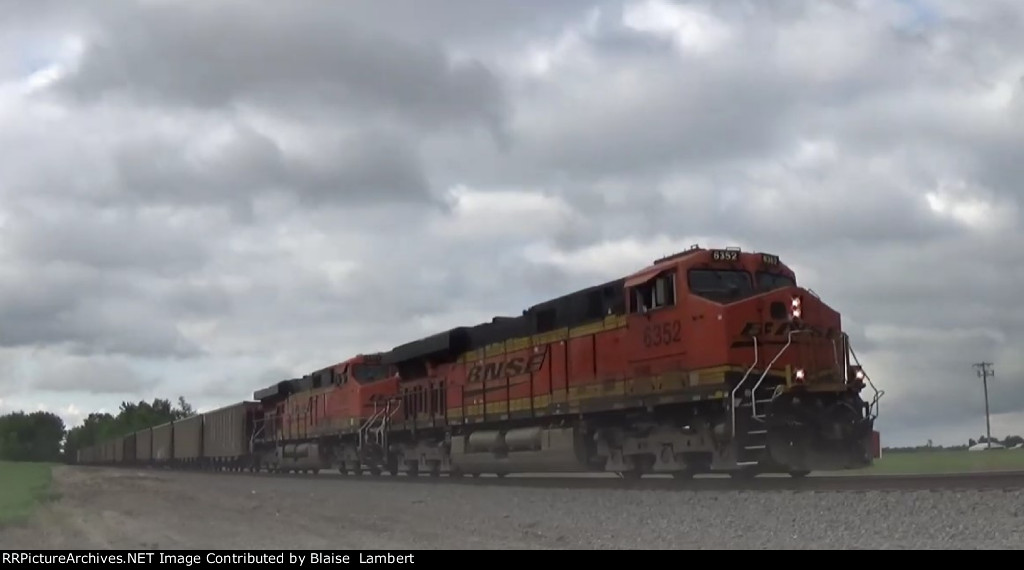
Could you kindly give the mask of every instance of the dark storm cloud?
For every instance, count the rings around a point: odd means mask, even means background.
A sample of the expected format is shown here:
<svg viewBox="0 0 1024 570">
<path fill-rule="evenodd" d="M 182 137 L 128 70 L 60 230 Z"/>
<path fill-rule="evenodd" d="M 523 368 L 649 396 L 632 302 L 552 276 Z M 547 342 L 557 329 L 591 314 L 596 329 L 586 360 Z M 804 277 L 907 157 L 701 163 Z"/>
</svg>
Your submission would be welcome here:
<svg viewBox="0 0 1024 570">
<path fill-rule="evenodd" d="M 144 392 L 157 384 L 159 379 L 141 374 L 123 361 L 111 359 L 79 358 L 67 358 L 49 362 L 33 379 L 32 388 L 43 391 L 60 392 L 80 392 L 87 385 L 90 392 L 98 394 L 109 394 L 136 395 Z"/>
<path fill-rule="evenodd" d="M 546 0 L 542 8 L 535 4 L 518 0 L 482 0 L 474 2 L 453 2 L 449 0 L 362 0 L 347 2 L 343 6 L 324 8 L 313 0 L 309 3 L 329 14 L 343 13 L 344 17 L 363 26 L 390 31 L 399 35 L 430 39 L 444 38 L 457 42 L 466 40 L 484 42 L 506 39 L 509 33 L 518 30 L 529 30 L 533 33 L 559 33 L 566 22 L 576 19 L 594 8 L 617 9 L 619 2 L 604 0 Z"/>
<path fill-rule="evenodd" d="M 58 89 L 90 102 L 110 93 L 157 105 L 187 105 L 202 108 L 224 108 L 243 101 L 281 108 L 315 105 L 337 112 L 386 116 L 432 128 L 454 125 L 481 125 L 500 132 L 507 106 L 499 79 L 479 61 L 453 61 L 435 44 L 406 43 L 399 36 L 376 32 L 353 24 L 341 10 L 324 10 L 324 3 L 289 3 L 287 10 L 278 5 L 231 1 L 199 6 L 192 3 L 143 4 L 118 2 L 101 10 L 100 33 L 91 37 L 80 66 L 58 84 Z"/>
<path fill-rule="evenodd" d="M 115 173 L 122 198 L 143 203 L 164 203 L 182 205 L 205 203 L 222 203 L 251 215 L 250 206 L 253 200 L 265 195 L 279 193 L 315 207 L 333 203 L 358 204 L 429 200 L 429 184 L 420 168 L 419 158 L 406 141 L 388 132 L 358 131 L 347 136 L 312 137 L 314 151 L 301 156 L 286 153 L 271 137 L 243 124 L 229 128 L 227 138 L 206 156 L 194 159 L 184 150 L 189 143 L 202 144 L 200 138 L 182 140 L 178 137 L 156 138 L 125 142 L 115 152 Z"/>
<path fill-rule="evenodd" d="M 4 235 L 9 250 L 24 259 L 43 264 L 52 263 L 72 264 L 107 271 L 157 268 L 160 273 L 176 275 L 201 267 L 207 259 L 208 253 L 202 243 L 195 240 L 192 227 L 174 228 L 162 223 L 159 216 L 145 216 L 134 210 L 91 211 L 89 216 L 77 216 L 74 208 L 56 206 L 44 211 L 38 208 L 20 208 L 19 215 L 11 217 Z"/>
<path fill-rule="evenodd" d="M 113 354 L 147 357 L 187 357 L 202 354 L 202 349 L 183 337 L 157 306 L 147 302 L 145 290 L 132 285 L 124 273 L 106 273 L 91 268 L 57 263 L 33 265 L 26 263 L 9 263 L 2 273 L 4 278 L 0 282 L 0 320 L 6 324 L 0 330 L 0 345 L 10 347 L 59 346 L 76 355 Z"/>
</svg>

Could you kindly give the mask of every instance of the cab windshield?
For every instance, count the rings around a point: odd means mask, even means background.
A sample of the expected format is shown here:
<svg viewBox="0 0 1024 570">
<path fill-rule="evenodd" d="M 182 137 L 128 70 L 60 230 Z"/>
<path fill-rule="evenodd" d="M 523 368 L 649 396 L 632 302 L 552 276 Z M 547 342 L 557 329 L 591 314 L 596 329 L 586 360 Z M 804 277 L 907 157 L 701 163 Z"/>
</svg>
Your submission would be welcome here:
<svg viewBox="0 0 1024 570">
<path fill-rule="evenodd" d="M 358 364 L 353 366 L 352 372 L 352 376 L 357 382 L 364 383 L 368 383 L 387 378 L 389 374 L 388 365 L 383 365 Z"/>
<path fill-rule="evenodd" d="M 732 302 L 755 294 L 750 272 L 734 270 L 691 269 L 688 275 L 688 286 L 692 294 L 711 300 L 721 302 Z"/>
<path fill-rule="evenodd" d="M 688 285 L 691 294 L 716 302 L 729 303 L 759 294 L 778 289 L 795 285 L 795 281 L 791 278 L 784 275 L 762 271 L 757 273 L 756 287 L 750 272 L 739 270 L 691 269 L 688 274 Z"/>
<path fill-rule="evenodd" d="M 795 281 L 788 276 L 772 273 L 762 271 L 757 273 L 757 287 L 759 292 L 765 292 L 787 287 L 795 286 Z"/>
</svg>

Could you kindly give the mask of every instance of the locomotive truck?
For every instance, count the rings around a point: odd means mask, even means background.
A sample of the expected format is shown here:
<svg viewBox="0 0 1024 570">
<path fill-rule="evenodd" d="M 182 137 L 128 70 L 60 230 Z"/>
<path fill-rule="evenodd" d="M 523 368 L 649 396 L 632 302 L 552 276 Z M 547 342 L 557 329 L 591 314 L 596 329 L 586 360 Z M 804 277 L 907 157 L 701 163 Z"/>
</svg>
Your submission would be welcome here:
<svg viewBox="0 0 1024 570">
<path fill-rule="evenodd" d="M 253 393 L 253 400 L 134 434 L 80 453 L 83 462 L 120 462 L 103 445 L 123 446 L 131 437 L 135 462 L 186 468 L 312 472 L 333 468 L 350 474 L 467 475 L 523 473 L 615 472 L 628 479 L 659 472 L 686 479 L 700 473 L 725 472 L 740 478 L 773 471 L 799 477 L 816 470 L 856 469 L 872 464 L 874 427 L 880 396 L 857 359 L 837 311 L 797 282 L 795 272 L 774 254 L 693 246 L 626 276 L 535 305 L 514 317 L 498 317 L 475 326 L 457 327 L 377 353 L 359 355 L 300 377 L 282 381 Z M 159 448 L 171 451 L 157 454 L 157 431 L 167 431 Z"/>
</svg>

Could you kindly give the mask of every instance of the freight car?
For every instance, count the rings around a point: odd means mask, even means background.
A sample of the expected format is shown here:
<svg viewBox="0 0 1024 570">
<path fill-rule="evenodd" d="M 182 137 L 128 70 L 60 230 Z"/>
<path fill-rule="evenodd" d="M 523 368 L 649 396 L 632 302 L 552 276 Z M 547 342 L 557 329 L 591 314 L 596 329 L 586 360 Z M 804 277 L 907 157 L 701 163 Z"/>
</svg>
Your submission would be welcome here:
<svg viewBox="0 0 1024 570">
<path fill-rule="evenodd" d="M 114 438 L 77 450 L 77 462 L 81 464 L 132 465 L 177 469 L 239 470 L 246 469 L 254 470 L 258 464 L 252 452 L 256 418 L 260 410 L 258 402 L 244 401 L 229 406 L 137 431 L 122 437 Z"/>
<path fill-rule="evenodd" d="M 171 426 L 172 435 L 171 439 L 172 443 L 171 464 L 176 467 L 197 467 L 202 463 L 203 455 L 202 451 L 204 419 L 203 415 L 199 414 L 173 422 Z"/>
<path fill-rule="evenodd" d="M 174 448 L 173 444 L 174 438 L 173 423 L 169 422 L 152 428 L 151 458 L 150 460 L 151 464 L 163 466 L 173 466 Z"/>
<path fill-rule="evenodd" d="M 797 285 L 795 272 L 775 255 L 729 249 L 709 250 L 695 246 L 626 276 L 530 307 L 517 317 L 499 317 L 472 327 L 458 327 L 375 354 L 359 355 L 302 377 L 283 381 L 253 393 L 257 403 L 242 402 L 245 411 L 228 422 L 230 429 L 205 429 L 197 466 L 228 464 L 258 470 L 315 472 L 336 467 L 343 473 L 451 474 L 606 471 L 632 477 L 661 472 L 684 478 L 707 472 L 727 472 L 738 477 L 778 471 L 800 477 L 813 470 L 838 470 L 869 466 L 873 457 L 873 425 L 880 396 L 858 362 L 838 313 L 811 290 Z M 175 447 L 170 424 L 152 429 L 152 461 L 172 461 Z M 208 427 L 219 412 L 208 412 L 199 422 Z M 860 395 L 869 386 L 875 393 L 869 400 Z"/>
<path fill-rule="evenodd" d="M 255 427 L 256 415 L 259 409 L 259 403 L 248 401 L 243 402 L 218 409 L 203 414 L 203 431 L 202 466 L 207 469 L 236 471 L 244 469 L 255 470 L 256 462 L 252 454 L 252 440 Z"/>
</svg>

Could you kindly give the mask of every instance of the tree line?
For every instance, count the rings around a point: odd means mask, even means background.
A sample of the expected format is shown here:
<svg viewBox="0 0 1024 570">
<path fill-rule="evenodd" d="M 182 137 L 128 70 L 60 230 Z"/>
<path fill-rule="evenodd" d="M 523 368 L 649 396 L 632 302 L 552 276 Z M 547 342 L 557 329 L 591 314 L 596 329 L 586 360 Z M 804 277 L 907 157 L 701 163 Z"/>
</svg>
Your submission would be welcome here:
<svg viewBox="0 0 1024 570">
<path fill-rule="evenodd" d="M 82 424 L 69 429 L 61 417 L 54 413 L 41 411 L 32 413 L 16 412 L 0 416 L 0 460 L 53 462 L 74 461 L 78 450 L 112 438 L 124 436 L 134 432 L 191 416 L 195 414 L 195 410 L 183 397 L 179 397 L 176 406 L 166 399 L 155 399 L 151 402 L 122 402 L 116 415 L 105 413 L 90 413 Z"/>
</svg>

